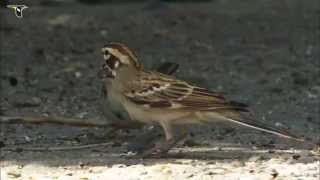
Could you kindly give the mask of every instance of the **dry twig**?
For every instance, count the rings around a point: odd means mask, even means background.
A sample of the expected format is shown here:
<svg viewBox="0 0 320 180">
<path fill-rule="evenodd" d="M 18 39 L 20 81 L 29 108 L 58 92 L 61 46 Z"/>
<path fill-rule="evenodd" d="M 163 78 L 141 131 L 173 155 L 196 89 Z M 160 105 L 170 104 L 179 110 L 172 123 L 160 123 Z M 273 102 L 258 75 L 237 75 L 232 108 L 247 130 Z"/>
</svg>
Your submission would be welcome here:
<svg viewBox="0 0 320 180">
<path fill-rule="evenodd" d="M 48 117 L 42 117 L 24 116 L 0 116 L 0 124 L 14 124 L 23 123 L 40 124 L 45 123 L 58 124 L 74 126 L 99 127 L 103 127 L 110 126 L 110 123 L 107 121 L 98 120 L 94 119 L 79 119 L 75 118 L 57 117 L 52 117 L 54 116 Z"/>
<path fill-rule="evenodd" d="M 114 144 L 112 142 L 108 142 L 106 143 L 92 144 L 84 145 L 74 146 L 70 146 L 52 147 L 12 147 L 2 148 L 1 151 L 15 151 L 19 152 L 24 151 L 63 151 L 74 150 L 78 150 L 92 148 L 104 146 L 109 146 Z"/>
<path fill-rule="evenodd" d="M 114 121 L 109 122 L 109 121 L 104 120 L 90 119 L 86 119 L 59 117 L 44 117 L 24 116 L 0 116 L 0 124 L 17 124 L 21 123 L 28 124 L 26 123 L 33 124 L 43 124 L 47 123 L 52 124 L 56 124 L 73 126 L 88 127 L 111 127 L 117 129 L 134 129 L 141 128 L 142 124 L 141 123 L 132 121 L 130 122 L 124 120 Z"/>
</svg>

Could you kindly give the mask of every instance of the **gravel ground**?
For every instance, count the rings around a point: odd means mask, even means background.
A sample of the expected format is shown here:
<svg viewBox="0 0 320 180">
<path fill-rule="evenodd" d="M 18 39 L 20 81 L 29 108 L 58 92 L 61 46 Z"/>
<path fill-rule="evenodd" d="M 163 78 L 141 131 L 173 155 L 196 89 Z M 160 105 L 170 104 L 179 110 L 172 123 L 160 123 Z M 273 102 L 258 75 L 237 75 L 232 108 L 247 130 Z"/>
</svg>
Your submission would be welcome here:
<svg viewBox="0 0 320 180">
<path fill-rule="evenodd" d="M 285 1 L 274 1 L 266 0 L 237 2 L 225 0 L 197 3 L 162 3 L 155 1 L 147 3 L 107 3 L 87 5 L 71 1 L 26 1 L 30 7 L 24 13 L 24 19 L 17 19 L 11 10 L 1 8 L 1 90 L 0 113 L 7 115 L 61 116 L 70 117 L 104 119 L 98 104 L 100 83 L 96 76 L 101 60 L 100 48 L 107 42 L 114 41 L 123 42 L 136 51 L 141 60 L 147 68 L 157 67 L 162 62 L 171 61 L 181 65 L 175 76 L 215 91 L 223 91 L 228 98 L 249 104 L 259 120 L 288 129 L 315 143 L 319 143 L 320 126 L 319 109 L 320 85 L 320 33 L 319 24 L 320 8 L 318 0 L 302 1 L 297 0 Z M 0 147 L 49 147 L 109 142 L 114 145 L 91 149 L 57 152 L 1 151 L 1 179 L 273 179 L 320 179 L 320 166 L 319 157 L 310 151 L 315 147 L 309 144 L 291 141 L 249 129 L 223 125 L 201 126 L 193 127 L 189 141 L 172 150 L 166 158 L 143 160 L 125 157 L 127 143 L 139 134 L 139 130 L 129 132 L 124 130 L 109 135 L 110 128 L 82 128 L 53 125 L 2 125 L 0 135 Z"/>
</svg>

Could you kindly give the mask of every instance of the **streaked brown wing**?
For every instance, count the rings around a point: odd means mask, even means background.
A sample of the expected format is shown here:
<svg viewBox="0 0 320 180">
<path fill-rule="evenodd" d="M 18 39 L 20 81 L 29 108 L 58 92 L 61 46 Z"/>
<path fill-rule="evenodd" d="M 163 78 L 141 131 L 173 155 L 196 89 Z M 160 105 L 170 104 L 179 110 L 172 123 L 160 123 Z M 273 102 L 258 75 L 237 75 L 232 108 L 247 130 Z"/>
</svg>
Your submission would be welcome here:
<svg viewBox="0 0 320 180">
<path fill-rule="evenodd" d="M 140 79 L 139 85 L 135 91 L 131 91 L 126 93 L 126 97 L 133 102 L 139 105 L 152 108 L 163 108 L 185 110 L 208 111 L 219 109 L 236 109 L 240 110 L 247 111 L 245 106 L 237 103 L 228 102 L 221 93 L 212 92 L 206 89 L 191 85 L 183 81 L 180 81 L 159 73 L 152 72 L 146 72 Z"/>
</svg>

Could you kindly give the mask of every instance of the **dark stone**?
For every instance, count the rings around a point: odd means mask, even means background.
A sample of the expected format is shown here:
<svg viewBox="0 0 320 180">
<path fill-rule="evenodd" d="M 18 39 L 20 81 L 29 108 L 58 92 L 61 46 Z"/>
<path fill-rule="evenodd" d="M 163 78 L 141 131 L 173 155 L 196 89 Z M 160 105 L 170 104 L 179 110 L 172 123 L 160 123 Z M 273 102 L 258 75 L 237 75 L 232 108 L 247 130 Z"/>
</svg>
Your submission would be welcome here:
<svg viewBox="0 0 320 180">
<path fill-rule="evenodd" d="M 298 72 L 294 72 L 290 75 L 292 75 L 293 81 L 294 84 L 300 86 L 298 85 L 302 86 L 305 86 L 309 84 L 309 82 L 308 78 L 304 76 L 304 74 Z"/>
<path fill-rule="evenodd" d="M 184 145 L 188 147 L 192 147 L 201 146 L 201 143 L 199 143 L 191 139 L 187 140 L 184 142 Z"/>
<path fill-rule="evenodd" d="M 16 77 L 11 76 L 10 78 L 9 76 L 9 82 L 11 86 L 16 86 L 18 83 L 18 81 Z"/>
<path fill-rule="evenodd" d="M 298 154 L 296 154 L 292 156 L 293 159 L 298 160 L 301 156 Z"/>
<path fill-rule="evenodd" d="M 5 145 L 3 141 L 0 141 L 0 148 L 6 147 L 5 146 Z"/>
</svg>

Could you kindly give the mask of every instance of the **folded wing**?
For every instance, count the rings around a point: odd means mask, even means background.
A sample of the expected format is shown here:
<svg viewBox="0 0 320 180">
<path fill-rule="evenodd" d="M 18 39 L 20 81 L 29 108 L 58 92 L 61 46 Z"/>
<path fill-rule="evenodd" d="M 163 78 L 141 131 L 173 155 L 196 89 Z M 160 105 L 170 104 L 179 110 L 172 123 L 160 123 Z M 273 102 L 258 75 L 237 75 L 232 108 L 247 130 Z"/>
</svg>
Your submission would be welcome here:
<svg viewBox="0 0 320 180">
<path fill-rule="evenodd" d="M 139 82 L 134 89 L 137 89 L 134 91 L 126 92 L 126 97 L 133 102 L 139 105 L 142 105 L 149 108 L 163 108 L 179 110 L 209 111 L 220 109 L 232 109 L 242 111 L 247 111 L 247 106 L 241 103 L 237 103 L 232 101 L 227 101 L 221 93 L 212 92 L 206 89 L 191 85 L 183 81 L 180 81 L 159 73 L 151 72 L 147 72 L 140 78 Z"/>
</svg>

